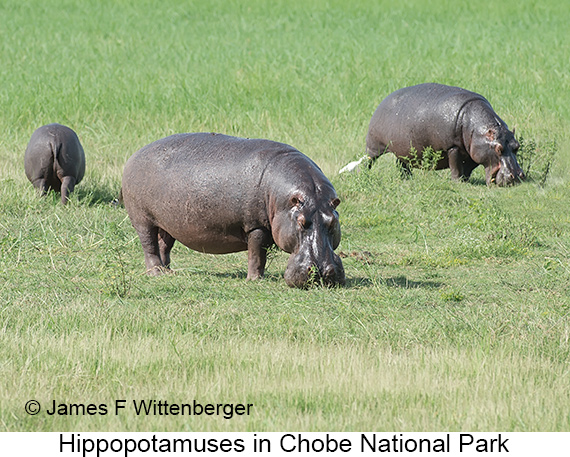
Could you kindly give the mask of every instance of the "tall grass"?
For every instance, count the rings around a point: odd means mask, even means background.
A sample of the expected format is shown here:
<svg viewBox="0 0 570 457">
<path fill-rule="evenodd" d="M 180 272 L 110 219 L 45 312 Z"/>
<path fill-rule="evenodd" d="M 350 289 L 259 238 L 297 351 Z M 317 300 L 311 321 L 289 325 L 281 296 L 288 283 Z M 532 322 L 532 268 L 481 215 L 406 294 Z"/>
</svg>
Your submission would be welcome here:
<svg viewBox="0 0 570 457">
<path fill-rule="evenodd" d="M 248 2 L 7 1 L 0 4 L 0 174 L 0 430 L 429 430 L 569 430 L 567 383 L 570 351 L 570 249 L 568 128 L 570 111 L 562 96 L 569 92 L 568 15 L 563 2 L 472 2 L 465 6 L 443 0 L 399 2 Z M 124 209 L 109 204 L 118 195 L 123 164 L 140 147 L 172 132 L 210 131 L 289 142 L 316 161 L 331 179 L 343 201 L 339 207 L 343 237 L 339 249 L 347 275 L 346 288 L 298 290 L 288 288 L 282 278 L 288 256 L 272 252 L 264 281 L 246 282 L 246 253 L 217 256 L 195 253 L 176 243 L 172 256 L 174 275 L 147 278 L 139 242 Z M 371 170 L 339 177 L 336 170 L 363 153 L 367 125 L 377 104 L 396 88 L 427 81 L 458 85 L 485 94 L 500 116 L 537 150 L 556 141 L 556 153 L 545 182 L 535 179 L 512 188 L 486 188 L 481 168 L 475 171 L 469 183 L 451 182 L 448 171 L 416 170 L 411 179 L 401 180 L 392 155 L 380 158 Z M 87 154 L 87 174 L 65 208 L 53 194 L 39 200 L 23 172 L 23 153 L 33 129 L 48 122 L 62 122 L 77 131 Z M 24 414 L 25 401 L 34 398 L 42 402 L 111 404 L 116 399 L 254 403 L 254 414 L 226 420 L 216 417 L 139 417 L 134 414 L 74 417 Z"/>
</svg>

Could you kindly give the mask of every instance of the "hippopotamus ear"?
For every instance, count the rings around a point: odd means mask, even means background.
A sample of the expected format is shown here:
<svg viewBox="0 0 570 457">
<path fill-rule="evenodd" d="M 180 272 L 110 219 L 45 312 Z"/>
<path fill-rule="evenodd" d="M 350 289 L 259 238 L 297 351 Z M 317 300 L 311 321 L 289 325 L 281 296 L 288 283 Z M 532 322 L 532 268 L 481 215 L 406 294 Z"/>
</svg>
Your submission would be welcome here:
<svg viewBox="0 0 570 457">
<path fill-rule="evenodd" d="M 504 149 L 502 145 L 499 143 L 498 142 L 495 146 L 495 150 L 497 154 L 501 155 Z"/>
<path fill-rule="evenodd" d="M 340 199 L 337 197 L 335 198 L 331 201 L 331 206 L 332 204 L 333 209 L 337 209 L 336 208 L 340 203 Z"/>
<path fill-rule="evenodd" d="M 520 143 L 514 138 L 511 145 L 512 152 L 516 154 L 520 148 Z"/>
</svg>

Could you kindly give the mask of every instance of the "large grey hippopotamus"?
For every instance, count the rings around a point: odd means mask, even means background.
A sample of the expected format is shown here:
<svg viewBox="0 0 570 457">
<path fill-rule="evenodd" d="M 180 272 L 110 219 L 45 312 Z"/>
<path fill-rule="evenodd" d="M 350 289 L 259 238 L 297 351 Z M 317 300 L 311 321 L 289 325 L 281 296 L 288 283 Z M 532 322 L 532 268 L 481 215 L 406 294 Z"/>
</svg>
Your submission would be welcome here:
<svg viewBox="0 0 570 457">
<path fill-rule="evenodd" d="M 76 134 L 70 127 L 54 123 L 37 128 L 33 133 L 25 151 L 24 163 L 26 176 L 43 195 L 50 189 L 61 192 L 61 200 L 64 206 L 67 202 L 70 194 L 74 189 L 75 185 L 81 181 L 85 172 L 85 156 L 84 151 Z"/>
<path fill-rule="evenodd" d="M 292 146 L 263 139 L 247 139 L 211 133 L 188 133 L 169 136 L 147 145 L 131 156 L 125 165 L 122 182 L 122 198 L 132 223 L 139 236 L 145 256 L 147 274 L 156 275 L 169 268 L 171 248 L 176 240 L 196 251 L 219 254 L 248 250 L 248 280 L 262 277 L 266 262 L 267 249 L 274 244 L 291 255 L 285 272 L 285 280 L 289 286 L 304 287 L 313 279 L 320 278 L 325 285 L 345 284 L 345 275 L 341 260 L 334 252 L 340 242 L 341 234 L 338 214 L 335 209 L 339 203 L 335 189 L 316 164 Z"/>
<path fill-rule="evenodd" d="M 417 153 L 417 159 L 421 162 L 423 150 L 428 147 L 443 153 L 435 169 L 451 168 L 451 178 L 467 180 L 476 166 L 481 165 L 485 166 L 486 181 L 488 185 L 495 182 L 500 186 L 507 186 L 518 182 L 525 177 L 517 161 L 516 154 L 520 146 L 518 142 L 503 120 L 496 114 L 488 101 L 481 95 L 461 88 L 432 83 L 427 83 L 397 90 L 386 97 L 377 108 L 371 119 L 366 140 L 366 146 L 369 157 L 373 160 L 387 151 L 392 152 L 399 158 L 405 170 L 409 171 L 412 147 Z"/>
</svg>

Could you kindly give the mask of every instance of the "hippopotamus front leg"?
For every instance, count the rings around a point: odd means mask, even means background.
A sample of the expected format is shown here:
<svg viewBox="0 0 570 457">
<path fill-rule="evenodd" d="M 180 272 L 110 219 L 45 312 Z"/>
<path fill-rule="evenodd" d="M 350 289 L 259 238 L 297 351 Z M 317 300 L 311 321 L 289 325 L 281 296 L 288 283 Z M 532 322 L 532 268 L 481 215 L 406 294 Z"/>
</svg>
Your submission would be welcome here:
<svg viewBox="0 0 570 457">
<path fill-rule="evenodd" d="M 472 160 L 467 153 L 463 152 L 457 147 L 453 147 L 448 150 L 447 154 L 449 163 L 449 167 L 451 171 L 451 177 L 455 180 L 468 181 L 472 172 L 478 165 L 477 163 Z"/>
<path fill-rule="evenodd" d="M 263 277 L 267 256 L 267 248 L 273 244 L 273 240 L 270 233 L 263 229 L 255 229 L 248 234 L 248 269 L 247 280 L 255 280 Z"/>
<path fill-rule="evenodd" d="M 463 165 L 463 178 L 461 178 L 465 181 L 468 181 L 473 171 L 479 164 L 478 164 L 470 158 L 472 157 L 467 156 L 464 160 Z"/>
</svg>

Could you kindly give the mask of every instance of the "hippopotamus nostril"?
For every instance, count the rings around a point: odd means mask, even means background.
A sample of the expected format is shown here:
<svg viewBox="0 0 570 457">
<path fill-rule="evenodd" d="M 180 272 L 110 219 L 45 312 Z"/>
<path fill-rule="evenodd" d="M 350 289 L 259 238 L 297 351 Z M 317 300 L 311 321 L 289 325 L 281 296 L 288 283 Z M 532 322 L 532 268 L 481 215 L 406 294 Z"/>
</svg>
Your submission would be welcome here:
<svg viewBox="0 0 570 457">
<path fill-rule="evenodd" d="M 335 269 L 333 265 L 331 263 L 324 268 L 322 276 L 326 279 L 330 279 L 330 278 L 334 277 L 335 273 Z"/>
</svg>

